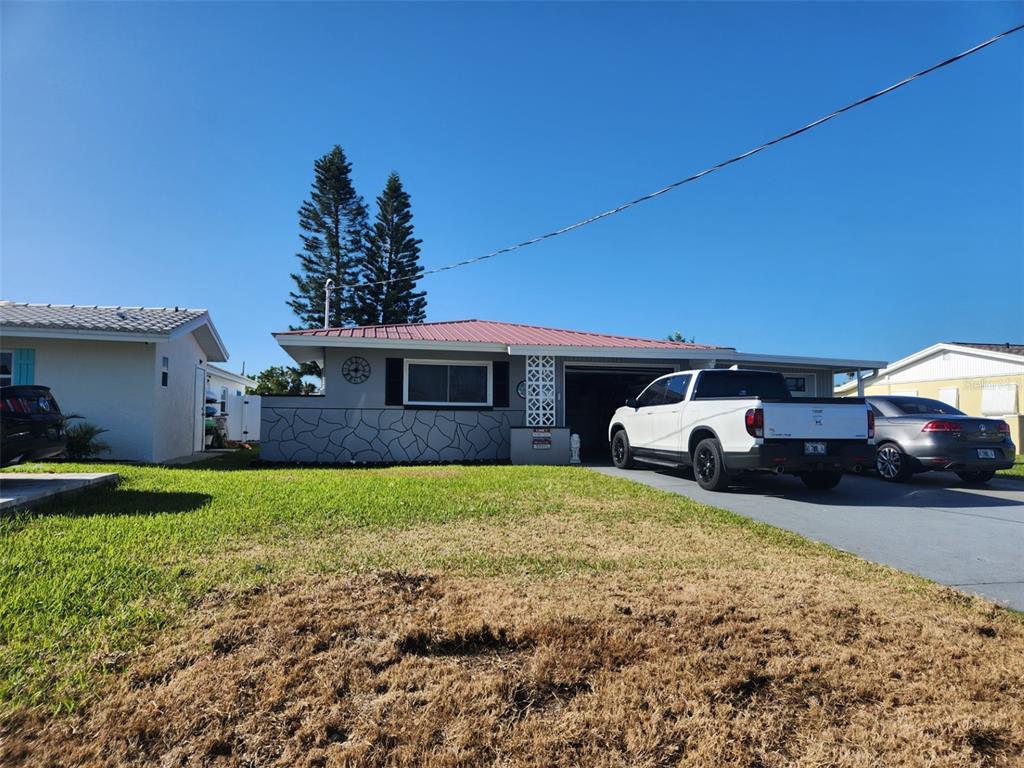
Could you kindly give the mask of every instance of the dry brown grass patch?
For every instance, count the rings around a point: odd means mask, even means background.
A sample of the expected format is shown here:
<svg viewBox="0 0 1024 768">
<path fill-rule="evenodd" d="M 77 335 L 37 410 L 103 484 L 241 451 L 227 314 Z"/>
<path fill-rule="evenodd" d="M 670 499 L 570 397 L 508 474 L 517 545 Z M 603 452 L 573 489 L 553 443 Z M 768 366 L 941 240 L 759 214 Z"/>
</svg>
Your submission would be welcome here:
<svg viewBox="0 0 1024 768">
<path fill-rule="evenodd" d="M 101 698 L 79 717 L 49 720 L 24 714 L 4 725 L 0 758 L 5 765 L 62 766 L 535 766 L 568 765 L 605 766 L 1008 766 L 1021 764 L 1024 745 L 1024 631 L 1018 618 L 982 605 L 943 602 L 935 591 L 921 596 L 863 593 L 838 579 L 798 577 L 781 589 L 778 573 L 753 568 L 712 580 L 679 572 L 644 581 L 622 573 L 543 579 L 478 578 L 387 572 L 344 578 L 302 579 L 240 596 L 213 597 L 191 617 L 191 623 L 112 682 Z"/>
</svg>

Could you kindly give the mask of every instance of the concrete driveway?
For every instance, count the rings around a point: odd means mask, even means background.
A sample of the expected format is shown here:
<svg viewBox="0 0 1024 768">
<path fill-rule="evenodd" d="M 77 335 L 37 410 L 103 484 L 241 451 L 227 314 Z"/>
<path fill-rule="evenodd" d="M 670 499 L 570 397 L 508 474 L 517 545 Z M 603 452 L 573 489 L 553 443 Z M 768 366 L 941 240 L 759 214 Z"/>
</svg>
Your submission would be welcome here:
<svg viewBox="0 0 1024 768">
<path fill-rule="evenodd" d="M 952 473 L 926 473 L 905 484 L 888 484 L 872 476 L 847 475 L 833 491 L 808 491 L 796 477 L 757 476 L 725 493 L 705 492 L 684 473 L 660 469 L 619 470 L 613 467 L 593 467 L 594 471 L 639 482 L 787 529 L 879 563 L 884 563 L 993 600 L 1024 611 L 1024 481 L 997 478 L 982 486 L 967 487 Z"/>
</svg>

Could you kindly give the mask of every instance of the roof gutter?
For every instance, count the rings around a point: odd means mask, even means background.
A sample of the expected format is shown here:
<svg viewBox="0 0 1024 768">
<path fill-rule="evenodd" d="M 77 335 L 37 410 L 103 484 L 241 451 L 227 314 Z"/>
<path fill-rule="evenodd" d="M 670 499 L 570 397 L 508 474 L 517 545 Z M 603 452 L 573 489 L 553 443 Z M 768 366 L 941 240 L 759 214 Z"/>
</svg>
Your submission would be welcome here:
<svg viewBox="0 0 1024 768">
<path fill-rule="evenodd" d="M 158 342 L 170 340 L 170 334 L 129 332 L 60 328 L 37 327 L 3 326 L 0 330 L 0 335 L 12 338 L 41 338 L 83 340 L 106 341 L 121 341 Z"/>
</svg>

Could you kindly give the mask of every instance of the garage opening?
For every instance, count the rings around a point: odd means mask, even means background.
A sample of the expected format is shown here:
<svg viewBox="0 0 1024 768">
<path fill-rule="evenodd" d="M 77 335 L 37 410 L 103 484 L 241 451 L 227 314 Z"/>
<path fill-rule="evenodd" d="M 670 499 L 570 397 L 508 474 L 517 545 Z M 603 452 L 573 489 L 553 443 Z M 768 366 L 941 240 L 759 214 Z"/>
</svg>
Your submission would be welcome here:
<svg viewBox="0 0 1024 768">
<path fill-rule="evenodd" d="M 654 378 L 674 371 L 672 367 L 636 367 L 565 365 L 565 420 L 570 431 L 579 434 L 581 439 L 581 459 L 586 462 L 610 461 L 607 434 L 608 425 L 613 412 L 630 397 L 636 397 Z"/>
</svg>

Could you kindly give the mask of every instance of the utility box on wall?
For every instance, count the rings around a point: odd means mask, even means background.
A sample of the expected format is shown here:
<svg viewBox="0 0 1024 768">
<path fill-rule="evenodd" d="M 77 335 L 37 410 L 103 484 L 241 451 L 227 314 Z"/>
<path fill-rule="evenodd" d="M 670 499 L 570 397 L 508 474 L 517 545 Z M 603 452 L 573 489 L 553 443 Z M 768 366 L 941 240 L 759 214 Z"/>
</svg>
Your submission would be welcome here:
<svg viewBox="0 0 1024 768">
<path fill-rule="evenodd" d="M 512 428 L 510 432 L 510 456 L 512 464 L 536 465 L 540 464 L 561 465 L 569 464 L 571 455 L 570 446 L 570 432 L 569 428 L 544 427 L 524 427 L 520 428 Z"/>
<path fill-rule="evenodd" d="M 225 408 L 227 415 L 227 440 L 235 442 L 259 442 L 260 438 L 261 408 L 261 399 L 259 395 L 228 395 L 225 400 Z"/>
</svg>

